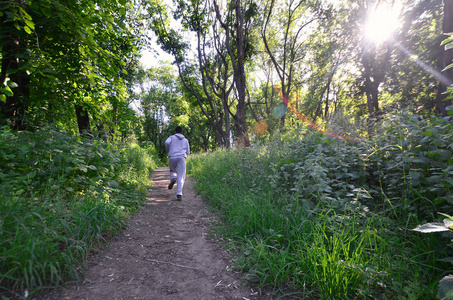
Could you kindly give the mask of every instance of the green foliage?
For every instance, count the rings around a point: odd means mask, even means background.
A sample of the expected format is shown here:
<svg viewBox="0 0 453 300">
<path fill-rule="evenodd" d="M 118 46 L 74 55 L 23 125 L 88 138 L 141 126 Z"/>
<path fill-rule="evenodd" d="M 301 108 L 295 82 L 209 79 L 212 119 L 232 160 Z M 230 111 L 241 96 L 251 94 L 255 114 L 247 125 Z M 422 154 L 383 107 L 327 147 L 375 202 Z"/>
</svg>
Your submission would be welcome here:
<svg viewBox="0 0 453 300">
<path fill-rule="evenodd" d="M 148 141 L 153 143 L 157 150 L 160 158 L 163 159 L 166 155 L 165 147 L 164 143 L 167 137 L 173 133 L 171 128 L 175 126 L 169 126 L 168 123 L 176 122 L 177 116 L 184 116 L 186 112 L 184 101 L 179 95 L 177 88 L 177 78 L 169 64 L 161 63 L 160 67 L 154 67 L 139 73 L 140 93 L 136 95 L 140 101 L 142 116 L 141 121 L 141 126 L 143 129 L 143 134 L 140 138 L 141 141 Z M 179 122 L 178 125 L 186 125 Z"/>
<path fill-rule="evenodd" d="M 105 143 L 100 140 L 77 138 L 55 128 L 49 127 L 33 133 L 27 132 L 12 132 L 5 126 L 0 133 L 0 258 L 0 295 L 31 296 L 60 284 L 68 280 L 78 280 L 81 276 L 84 264 L 89 252 L 120 231 L 128 214 L 138 209 L 144 198 L 147 188 L 150 184 L 149 177 L 151 170 L 158 167 L 154 147 L 141 148 L 136 145 L 125 146 Z"/>
<path fill-rule="evenodd" d="M 120 181 L 126 181 L 130 183 L 137 184 L 144 183 L 149 184 L 149 175 L 150 171 L 155 169 L 160 166 L 159 160 L 157 159 L 158 155 L 157 151 L 154 146 L 150 145 L 144 145 L 140 146 L 136 144 L 131 144 L 121 149 L 121 157 L 122 159 L 120 163 L 122 167 L 120 175 Z"/>
<path fill-rule="evenodd" d="M 229 241 L 232 248 L 237 250 L 236 268 L 246 273 L 246 278 L 261 287 L 270 286 L 277 293 L 312 299 L 373 299 L 377 297 L 390 299 L 403 298 L 435 298 L 437 292 L 436 285 L 449 268 L 448 264 L 437 260 L 446 256 L 450 249 L 442 246 L 445 237 L 441 235 L 424 235 L 406 230 L 414 227 L 424 220 L 432 221 L 437 218 L 436 210 L 451 207 L 448 200 L 451 193 L 449 166 L 453 165 L 451 152 L 453 143 L 450 124 L 441 119 L 424 119 L 419 116 L 391 116 L 382 128 L 382 134 L 373 140 L 345 141 L 328 137 L 308 128 L 275 137 L 265 146 L 227 151 L 222 151 L 191 157 L 187 164 L 190 174 L 196 178 L 199 191 L 222 216 L 222 224 L 219 228 Z M 418 172 L 422 175 L 415 179 L 412 172 Z"/>
<path fill-rule="evenodd" d="M 414 115 L 392 116 L 385 120 L 379 136 L 375 138 L 372 152 L 367 157 L 367 168 L 370 177 L 379 178 L 380 186 L 379 192 L 383 200 L 399 205 L 406 205 L 405 209 L 427 217 L 431 214 L 436 214 L 438 210 L 448 213 L 452 213 L 453 197 L 453 129 L 451 123 L 445 120 L 433 117 L 429 119 Z"/>
<path fill-rule="evenodd" d="M 445 33 L 443 34 L 448 35 L 448 38 L 442 41 L 441 45 L 444 45 L 446 51 L 452 49 L 453 47 L 453 33 Z M 453 63 L 451 63 L 442 70 L 443 71 L 447 70 L 451 68 L 453 68 Z"/>
<path fill-rule="evenodd" d="M 77 121 L 74 114 L 74 105 L 82 107 L 91 118 L 91 122 L 117 129 L 118 122 L 124 114 L 128 104 L 128 85 L 136 71 L 141 45 L 141 14 L 135 12 L 135 5 L 116 1 L 56 1 L 40 0 L 28 2 L 9 0 L 0 9 L 0 13 L 3 17 L 0 26 L 0 35 L 2 42 L 0 49 L 4 59 L 1 67 L 0 101 L 7 102 L 6 106 L 0 106 L 1 125 L 11 124 L 20 120 L 20 129 L 40 127 L 50 122 L 70 130 L 75 128 Z"/>
</svg>

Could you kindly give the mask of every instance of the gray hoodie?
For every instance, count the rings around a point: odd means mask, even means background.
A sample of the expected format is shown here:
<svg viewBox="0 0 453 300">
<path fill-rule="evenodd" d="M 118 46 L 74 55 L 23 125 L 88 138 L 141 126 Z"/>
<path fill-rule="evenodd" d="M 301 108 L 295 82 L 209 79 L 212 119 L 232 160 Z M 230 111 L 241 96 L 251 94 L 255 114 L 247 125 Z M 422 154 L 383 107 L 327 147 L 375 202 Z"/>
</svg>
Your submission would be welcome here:
<svg viewBox="0 0 453 300">
<path fill-rule="evenodd" d="M 190 148 L 188 140 L 184 137 L 184 135 L 180 133 L 176 133 L 168 138 L 165 142 L 165 147 L 168 153 L 168 157 L 172 158 L 173 157 L 185 157 L 185 159 L 189 153 L 190 155 Z"/>
</svg>

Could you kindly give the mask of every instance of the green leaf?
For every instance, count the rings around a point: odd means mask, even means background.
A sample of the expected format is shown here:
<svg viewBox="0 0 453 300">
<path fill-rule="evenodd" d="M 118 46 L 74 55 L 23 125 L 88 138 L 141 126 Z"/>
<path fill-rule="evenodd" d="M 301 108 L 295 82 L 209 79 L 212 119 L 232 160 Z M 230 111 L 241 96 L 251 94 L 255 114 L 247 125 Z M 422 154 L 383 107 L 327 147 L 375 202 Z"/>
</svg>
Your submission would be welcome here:
<svg viewBox="0 0 453 300">
<path fill-rule="evenodd" d="M 410 162 L 414 163 L 418 163 L 422 164 L 427 165 L 429 164 L 429 160 L 427 158 L 421 157 L 416 157 L 411 159 L 410 158 Z"/>
<path fill-rule="evenodd" d="M 113 181 L 108 182 L 108 185 L 113 188 L 118 188 L 119 186 L 119 185 L 116 181 L 112 180 Z"/>
<path fill-rule="evenodd" d="M 28 26 L 24 26 L 24 30 L 27 34 L 31 34 L 32 32 L 32 31 Z"/>
<path fill-rule="evenodd" d="M 438 134 L 438 130 L 436 128 L 432 127 L 425 132 L 425 136 L 429 136 Z"/>
<path fill-rule="evenodd" d="M 19 5 L 19 9 L 23 17 L 27 20 L 32 20 L 32 17 L 20 6 Z"/>
<path fill-rule="evenodd" d="M 447 258 L 439 259 L 437 260 L 439 261 L 446 262 L 452 264 L 453 264 L 453 257 L 445 257 Z"/>
<path fill-rule="evenodd" d="M 450 229 L 452 229 L 453 225 L 453 221 L 449 219 L 444 219 L 443 221 L 445 226 L 449 228 Z"/>
<path fill-rule="evenodd" d="M 7 98 L 8 97 L 4 94 L 0 94 L 0 101 L 5 102 L 6 102 Z"/>
<path fill-rule="evenodd" d="M 451 185 L 449 186 L 453 186 L 453 178 L 452 178 L 446 177 L 448 178 L 444 178 L 445 181 Z"/>
<path fill-rule="evenodd" d="M 122 5 L 126 5 L 127 1 L 128 0 L 119 0 L 119 3 Z"/>
<path fill-rule="evenodd" d="M 34 30 L 35 28 L 35 24 L 30 20 L 26 19 L 25 22 L 25 23 L 30 29 Z"/>
<path fill-rule="evenodd" d="M 435 175 L 428 177 L 427 180 L 430 184 L 435 184 L 433 183 L 441 182 L 442 178 L 443 177 L 438 175 Z"/>
<path fill-rule="evenodd" d="M 442 299 L 452 299 L 453 297 L 453 275 L 448 275 L 441 279 L 438 285 L 438 296 Z"/>
<path fill-rule="evenodd" d="M 413 229 L 410 230 L 420 232 L 424 233 L 441 232 L 449 231 L 449 228 L 444 225 L 446 224 L 442 223 L 428 223 L 426 224 L 420 225 Z"/>
<path fill-rule="evenodd" d="M 41 8 L 43 9 L 41 10 L 43 14 L 47 17 L 51 17 L 52 15 L 50 8 L 46 7 L 43 7 L 45 8 Z"/>
<path fill-rule="evenodd" d="M 119 11 L 121 15 L 122 16 L 124 17 L 126 15 L 126 11 L 125 8 L 122 7 L 122 9 L 121 7 Z"/>
<path fill-rule="evenodd" d="M 421 173 L 413 171 L 410 171 L 409 174 L 412 179 L 413 180 L 417 180 L 421 178 Z"/>
<path fill-rule="evenodd" d="M 11 88 L 17 88 L 18 86 L 18 84 L 12 81 L 8 81 L 7 85 Z"/>
<path fill-rule="evenodd" d="M 5 87 L 0 89 L 0 93 L 6 94 L 5 95 L 10 97 L 13 96 L 14 93 L 12 91 L 9 86 L 7 86 Z"/>
<path fill-rule="evenodd" d="M 446 66 L 441 72 L 443 72 L 451 68 L 453 68 L 453 63 L 451 64 Z M 452 43 L 452 47 L 453 49 L 453 45 Z"/>
<path fill-rule="evenodd" d="M 440 205 L 446 202 L 446 200 L 441 198 L 437 199 L 436 199 L 432 202 L 436 205 Z"/>
<path fill-rule="evenodd" d="M 27 177 L 31 179 L 35 177 L 36 175 L 36 171 L 33 171 L 29 173 L 28 172 Z"/>
<path fill-rule="evenodd" d="M 439 212 L 438 214 L 444 216 L 449 219 L 453 221 L 453 217 L 447 214 Z"/>
<path fill-rule="evenodd" d="M 431 157 L 435 157 L 433 156 L 438 155 L 443 159 L 447 160 L 451 158 L 453 153 L 452 152 L 452 151 L 444 149 L 439 149 L 437 150 L 436 150 L 428 152 L 428 156 Z"/>
<path fill-rule="evenodd" d="M 452 41 L 453 41 L 453 37 L 451 36 L 447 38 L 442 41 L 440 45 L 444 45 Z"/>
</svg>

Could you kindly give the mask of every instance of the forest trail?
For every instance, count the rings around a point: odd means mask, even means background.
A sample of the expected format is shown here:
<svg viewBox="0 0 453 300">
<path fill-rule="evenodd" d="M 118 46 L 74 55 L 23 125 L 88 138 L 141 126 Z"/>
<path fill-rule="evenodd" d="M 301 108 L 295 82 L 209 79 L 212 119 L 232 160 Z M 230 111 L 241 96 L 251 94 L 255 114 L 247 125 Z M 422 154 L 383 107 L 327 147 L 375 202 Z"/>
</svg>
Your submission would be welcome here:
<svg viewBox="0 0 453 300">
<path fill-rule="evenodd" d="M 142 208 L 128 220 L 126 229 L 99 253 L 90 257 L 83 284 L 69 286 L 51 299 L 87 299 L 91 300 L 132 299 L 206 300 L 217 299 L 270 299 L 270 297 L 259 295 L 257 290 L 244 286 L 241 282 L 241 276 L 230 271 L 227 251 L 220 246 L 220 242 L 208 236 L 210 223 L 215 217 L 208 211 L 206 203 L 196 193 L 191 179 L 187 177 L 183 192 L 183 201 L 176 201 L 176 185 L 173 190 L 168 190 L 169 176 L 169 169 L 164 167 L 155 170 L 152 176 L 153 182 L 152 188 L 148 191 L 147 200 Z"/>
</svg>

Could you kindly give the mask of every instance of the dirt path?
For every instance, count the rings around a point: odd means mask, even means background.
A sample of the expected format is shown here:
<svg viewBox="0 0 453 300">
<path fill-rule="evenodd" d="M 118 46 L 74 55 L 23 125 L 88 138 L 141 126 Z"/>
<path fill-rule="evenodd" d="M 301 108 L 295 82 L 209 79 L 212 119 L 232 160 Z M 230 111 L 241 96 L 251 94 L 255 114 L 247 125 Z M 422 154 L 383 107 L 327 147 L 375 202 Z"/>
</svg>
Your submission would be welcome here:
<svg viewBox="0 0 453 300">
<path fill-rule="evenodd" d="M 191 179 L 186 180 L 183 201 L 176 201 L 175 190 L 167 190 L 169 168 L 159 168 L 153 174 L 153 185 L 149 192 L 144 207 L 129 220 L 126 230 L 99 254 L 89 260 L 88 267 L 83 285 L 69 287 L 53 299 L 88 299 L 92 300 L 129 299 L 179 299 L 183 300 L 240 299 L 270 299 L 270 296 L 262 296 L 254 289 L 242 285 L 240 275 L 229 271 L 228 255 L 219 243 L 208 237 L 210 221 L 213 217 L 208 211 L 205 203 L 195 192 Z"/>
</svg>

